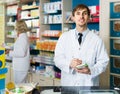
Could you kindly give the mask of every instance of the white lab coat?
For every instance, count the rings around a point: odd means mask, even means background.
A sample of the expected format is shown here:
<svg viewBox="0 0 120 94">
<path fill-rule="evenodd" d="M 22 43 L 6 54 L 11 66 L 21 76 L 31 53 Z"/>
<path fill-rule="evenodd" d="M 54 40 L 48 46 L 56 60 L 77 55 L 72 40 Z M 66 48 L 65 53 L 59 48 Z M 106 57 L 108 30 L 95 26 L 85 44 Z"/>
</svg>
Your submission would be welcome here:
<svg viewBox="0 0 120 94">
<path fill-rule="evenodd" d="M 19 81 L 20 78 L 21 80 L 20 81 L 22 81 L 23 78 L 25 81 L 25 76 L 26 76 L 30 66 L 30 60 L 29 45 L 29 40 L 26 33 L 21 33 L 17 39 L 14 44 L 13 51 L 10 51 L 9 53 L 9 57 L 10 55 L 13 59 L 12 60 L 13 66 L 14 74 L 18 74 L 16 73 L 14 72 L 18 72 L 20 73 L 18 73 L 19 79 L 15 77 L 16 78 L 14 78 L 16 83 L 21 83 Z M 22 76 L 20 72 L 22 72 L 24 73 Z"/>
<path fill-rule="evenodd" d="M 63 33 L 59 39 L 56 46 L 55 51 L 55 55 L 54 59 L 55 63 L 56 66 L 61 69 L 61 85 L 64 86 L 98 86 L 99 84 L 99 79 L 98 75 L 105 71 L 107 65 L 109 60 L 105 47 L 103 42 L 100 38 L 99 36 L 94 33 L 90 31 L 89 30 L 84 40 L 81 45 L 81 46 L 79 45 L 78 40 L 75 35 L 75 29 L 74 29 L 67 32 Z M 69 67 L 72 59 L 74 58 L 78 58 L 82 60 L 82 61 L 87 63 L 91 71 L 91 75 L 87 74 L 78 73 L 74 70 Z"/>
</svg>

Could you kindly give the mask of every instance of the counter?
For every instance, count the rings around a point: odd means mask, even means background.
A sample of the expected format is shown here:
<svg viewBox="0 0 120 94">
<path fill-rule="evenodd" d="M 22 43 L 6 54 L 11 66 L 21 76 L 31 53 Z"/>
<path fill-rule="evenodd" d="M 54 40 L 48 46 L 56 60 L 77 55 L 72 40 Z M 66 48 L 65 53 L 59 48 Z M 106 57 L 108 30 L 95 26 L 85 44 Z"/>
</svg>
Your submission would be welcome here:
<svg viewBox="0 0 120 94">
<path fill-rule="evenodd" d="M 40 93 L 41 94 L 119 94 L 120 92 L 116 91 L 117 90 L 105 89 L 101 89 L 98 87 L 81 87 L 77 86 L 73 87 L 74 86 L 70 87 L 72 86 L 67 86 L 61 87 L 59 86 L 55 87 L 49 86 L 51 87 L 39 87 L 38 89 Z M 33 94 L 35 94 L 34 92 Z"/>
</svg>

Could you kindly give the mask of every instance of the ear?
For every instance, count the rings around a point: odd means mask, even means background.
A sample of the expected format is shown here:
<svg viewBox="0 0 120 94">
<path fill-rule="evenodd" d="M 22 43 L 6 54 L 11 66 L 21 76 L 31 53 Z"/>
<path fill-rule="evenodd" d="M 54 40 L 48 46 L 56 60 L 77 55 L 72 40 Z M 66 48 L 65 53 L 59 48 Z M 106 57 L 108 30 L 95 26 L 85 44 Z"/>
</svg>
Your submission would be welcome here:
<svg viewBox="0 0 120 94">
<path fill-rule="evenodd" d="M 88 18 L 88 22 L 92 21 L 91 20 L 91 14 Z"/>
<path fill-rule="evenodd" d="M 71 15 L 71 19 L 74 23 L 75 21 L 75 17 Z"/>
<path fill-rule="evenodd" d="M 71 17 L 71 21 L 75 22 L 75 18 L 72 14 Z"/>
</svg>

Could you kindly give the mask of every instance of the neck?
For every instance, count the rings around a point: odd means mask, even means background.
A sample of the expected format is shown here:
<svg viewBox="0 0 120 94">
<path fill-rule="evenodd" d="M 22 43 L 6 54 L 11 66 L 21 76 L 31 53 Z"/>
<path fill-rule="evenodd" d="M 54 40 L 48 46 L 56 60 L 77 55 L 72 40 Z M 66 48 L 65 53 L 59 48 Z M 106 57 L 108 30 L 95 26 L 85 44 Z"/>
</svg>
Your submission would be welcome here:
<svg viewBox="0 0 120 94">
<path fill-rule="evenodd" d="M 88 27 L 80 26 L 76 26 L 77 31 L 81 32 L 81 33 L 85 31 L 87 28 Z"/>
<path fill-rule="evenodd" d="M 20 33 L 18 31 L 17 36 L 18 38 L 20 34 Z"/>
</svg>

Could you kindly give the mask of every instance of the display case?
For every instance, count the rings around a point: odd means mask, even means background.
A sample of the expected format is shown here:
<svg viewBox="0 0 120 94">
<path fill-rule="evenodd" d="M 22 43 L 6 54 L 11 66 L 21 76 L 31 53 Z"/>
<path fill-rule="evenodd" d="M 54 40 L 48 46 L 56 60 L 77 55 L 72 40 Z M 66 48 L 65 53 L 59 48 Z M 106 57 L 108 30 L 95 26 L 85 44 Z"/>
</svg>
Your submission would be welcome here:
<svg viewBox="0 0 120 94">
<path fill-rule="evenodd" d="M 7 4 L 6 7 L 6 17 L 5 30 L 6 31 L 5 34 L 6 32 L 5 37 L 5 43 L 14 43 L 16 37 L 16 33 L 14 29 L 15 23 L 17 19 L 17 14 L 18 4 L 16 3 L 12 3 L 14 4 Z"/>
<path fill-rule="evenodd" d="M 22 19 L 25 20 L 26 23 L 29 29 L 29 32 L 27 32 L 30 42 L 30 48 L 34 50 L 36 45 L 36 41 L 40 39 L 40 32 L 39 34 L 40 30 L 40 26 L 39 22 L 40 24 L 39 19 L 40 19 L 39 12 L 39 0 L 33 0 L 29 1 L 22 1 L 19 3 L 20 9 L 20 18 L 18 19 Z"/>
<path fill-rule="evenodd" d="M 120 64 L 119 59 L 120 61 L 120 55 L 119 57 L 120 53 L 120 37 L 119 39 L 120 33 L 120 26 L 119 28 L 120 24 L 119 26 L 120 21 L 119 16 L 120 18 L 120 8 L 119 10 L 120 6 L 120 1 L 115 1 L 117 2 L 110 2 L 110 21 L 109 19 L 110 23 L 110 86 L 111 88 L 120 87 L 120 81 L 119 83 L 120 73 L 120 69 L 119 71 Z"/>
<path fill-rule="evenodd" d="M 41 50 L 40 51 L 40 52 L 39 56 L 35 57 L 34 58 L 35 61 L 39 63 L 40 66 L 45 66 L 45 76 L 53 79 L 55 78 L 54 62 L 53 60 L 55 47 L 58 39 L 60 36 L 62 32 L 62 11 L 63 1 L 61 0 L 40 0 L 40 41 L 37 41 L 37 49 Z"/>
</svg>

